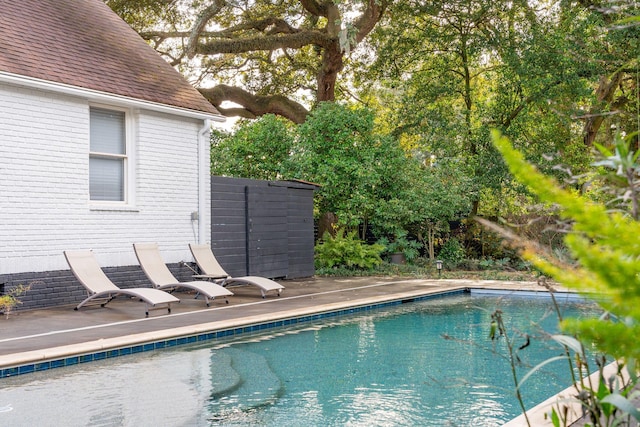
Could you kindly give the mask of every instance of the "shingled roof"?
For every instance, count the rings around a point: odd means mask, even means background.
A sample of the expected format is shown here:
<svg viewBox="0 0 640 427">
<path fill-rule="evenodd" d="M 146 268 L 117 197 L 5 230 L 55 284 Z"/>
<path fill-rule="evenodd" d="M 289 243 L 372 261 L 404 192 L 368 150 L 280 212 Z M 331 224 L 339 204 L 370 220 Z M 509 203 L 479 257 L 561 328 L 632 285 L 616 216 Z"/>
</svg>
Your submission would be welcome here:
<svg viewBox="0 0 640 427">
<path fill-rule="evenodd" d="M 99 0 L 0 0 L 0 72 L 4 72 L 88 89 L 181 108 L 219 115 L 218 111 L 169 64 L 105 4 Z"/>
</svg>

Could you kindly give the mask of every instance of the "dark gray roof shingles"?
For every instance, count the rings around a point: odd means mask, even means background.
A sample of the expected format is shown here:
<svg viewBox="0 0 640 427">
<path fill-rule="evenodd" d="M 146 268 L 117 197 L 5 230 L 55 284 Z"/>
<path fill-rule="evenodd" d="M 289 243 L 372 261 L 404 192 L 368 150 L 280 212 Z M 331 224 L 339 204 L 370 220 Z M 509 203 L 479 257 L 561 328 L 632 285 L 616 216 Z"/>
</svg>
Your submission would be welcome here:
<svg viewBox="0 0 640 427">
<path fill-rule="evenodd" d="M 217 110 L 169 64 L 156 52 L 131 28 L 100 0 L 0 0 L 0 71 L 168 105 L 218 115 Z"/>
</svg>

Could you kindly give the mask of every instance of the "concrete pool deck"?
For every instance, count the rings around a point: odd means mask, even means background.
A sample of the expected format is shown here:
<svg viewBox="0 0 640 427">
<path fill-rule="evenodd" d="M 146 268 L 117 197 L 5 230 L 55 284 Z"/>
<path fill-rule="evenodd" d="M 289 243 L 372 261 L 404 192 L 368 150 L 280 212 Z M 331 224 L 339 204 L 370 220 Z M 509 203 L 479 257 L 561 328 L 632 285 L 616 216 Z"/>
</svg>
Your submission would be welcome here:
<svg viewBox="0 0 640 427">
<path fill-rule="evenodd" d="M 176 293 L 182 302 L 173 306 L 170 314 L 163 310 L 151 311 L 149 317 L 145 318 L 145 304 L 121 297 L 104 307 L 89 307 L 74 311 L 72 306 L 29 311 L 18 311 L 7 319 L 0 317 L 0 369 L 131 346 L 219 330 L 223 330 L 322 313 L 338 311 L 352 307 L 374 305 L 390 301 L 405 300 L 427 295 L 470 288 L 489 290 L 546 292 L 544 288 L 533 282 L 484 281 L 474 280 L 435 280 L 369 277 L 355 278 L 315 278 L 280 281 L 286 287 L 281 296 L 269 295 L 263 300 L 258 289 L 251 286 L 233 287 L 234 296 L 229 297 L 229 305 L 222 299 L 215 299 L 208 308 L 202 299 L 194 299 L 192 294 Z"/>
</svg>

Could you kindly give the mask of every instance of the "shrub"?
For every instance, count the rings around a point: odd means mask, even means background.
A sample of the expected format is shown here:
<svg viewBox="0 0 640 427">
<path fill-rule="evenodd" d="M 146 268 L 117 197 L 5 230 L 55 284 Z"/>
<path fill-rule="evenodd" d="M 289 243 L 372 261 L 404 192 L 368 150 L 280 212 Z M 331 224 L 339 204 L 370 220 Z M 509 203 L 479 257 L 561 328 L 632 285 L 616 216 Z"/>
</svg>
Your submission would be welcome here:
<svg viewBox="0 0 640 427">
<path fill-rule="evenodd" d="M 317 244 L 315 248 L 316 258 L 316 266 L 320 268 L 327 267 L 331 268 L 336 267 L 354 267 L 370 269 L 381 264 L 382 260 L 380 256 L 385 247 L 378 244 L 369 245 L 357 238 L 355 231 L 346 233 L 342 228 L 336 231 L 335 236 L 331 236 L 328 232 L 324 233 L 321 243 Z"/>
<path fill-rule="evenodd" d="M 31 289 L 31 285 L 24 285 L 20 284 L 12 290 L 4 295 L 0 295 L 0 313 L 4 313 L 7 318 L 13 309 L 18 305 L 22 303 L 19 297 L 23 295 Z"/>
<path fill-rule="evenodd" d="M 447 240 L 440 250 L 438 258 L 444 261 L 448 267 L 453 268 L 459 265 L 465 258 L 465 251 L 460 241 L 456 238 L 452 238 Z"/>
<path fill-rule="evenodd" d="M 423 245 L 417 241 L 408 239 L 406 230 L 396 234 L 392 241 L 389 238 L 385 237 L 380 238 L 376 243 L 383 246 L 384 248 L 382 255 L 390 259 L 391 255 L 398 253 L 402 253 L 408 262 L 412 262 L 417 259 L 420 254 L 420 250 Z"/>
<path fill-rule="evenodd" d="M 640 334 L 640 247 L 637 237 L 640 233 L 640 213 L 638 209 L 639 153 L 632 150 L 632 136 L 627 140 L 617 136 L 615 143 L 615 153 L 602 150 L 607 158 L 598 164 L 611 168 L 622 183 L 623 199 L 631 202 L 627 212 L 619 210 L 609 211 L 603 204 L 595 203 L 574 192 L 563 189 L 556 181 L 542 174 L 524 159 L 523 155 L 513 147 L 507 137 L 493 131 L 494 144 L 501 153 L 513 175 L 543 202 L 560 206 L 560 217 L 571 221 L 571 228 L 564 238 L 570 261 L 563 259 L 566 254 L 552 251 L 537 243 L 520 237 L 487 221 L 479 220 L 483 224 L 502 233 L 521 249 L 523 258 L 531 262 L 534 266 L 566 287 L 577 290 L 594 299 L 607 311 L 607 315 L 598 318 L 564 319 L 561 323 L 563 330 L 572 336 L 556 335 L 554 339 L 565 346 L 567 359 L 571 360 L 569 350 L 574 351 L 580 375 L 586 366 L 584 348 L 589 347 L 618 361 L 617 374 L 609 378 L 604 378 L 602 368 L 606 362 L 604 355 L 597 358 L 600 374 L 598 381 L 580 380 L 575 389 L 586 420 L 595 426 L 627 424 L 631 417 L 640 422 L 640 411 L 635 407 L 636 389 L 640 367 L 640 345 L 637 338 Z M 554 427 L 566 422 L 564 408 L 567 403 L 563 402 L 552 408 L 551 417 Z"/>
</svg>

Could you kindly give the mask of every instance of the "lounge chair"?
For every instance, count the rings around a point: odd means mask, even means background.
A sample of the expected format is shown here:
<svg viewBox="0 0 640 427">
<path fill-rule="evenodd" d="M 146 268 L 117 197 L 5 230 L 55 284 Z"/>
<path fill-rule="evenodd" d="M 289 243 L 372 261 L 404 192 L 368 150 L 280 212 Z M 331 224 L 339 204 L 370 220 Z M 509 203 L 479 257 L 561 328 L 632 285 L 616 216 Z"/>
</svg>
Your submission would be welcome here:
<svg viewBox="0 0 640 427">
<path fill-rule="evenodd" d="M 231 277 L 218 262 L 208 244 L 189 244 L 190 249 L 197 264 L 202 274 L 193 275 L 196 278 L 212 280 L 218 283 L 222 286 L 245 285 L 252 285 L 260 288 L 262 298 L 266 298 L 266 292 L 271 291 L 276 291 L 279 297 L 284 286 L 278 283 L 265 277 L 255 276 L 251 276 Z"/>
<path fill-rule="evenodd" d="M 172 292 L 179 288 L 184 288 L 196 291 L 196 298 L 200 295 L 204 296 L 206 305 L 210 306 L 209 299 L 213 300 L 217 296 L 224 297 L 228 304 L 227 296 L 233 295 L 233 293 L 221 286 L 215 283 L 202 281 L 179 282 L 171 272 L 164 262 L 159 251 L 157 244 L 153 243 L 134 243 L 134 250 L 142 269 L 155 288 L 168 292 Z"/>
<path fill-rule="evenodd" d="M 180 302 L 180 300 L 171 294 L 152 288 L 133 288 L 121 289 L 112 282 L 101 269 L 91 250 L 80 250 L 78 251 L 64 251 L 65 257 L 73 273 L 78 280 L 86 289 L 88 297 L 74 308 L 77 310 L 84 306 L 93 305 L 99 305 L 103 307 L 119 295 L 127 295 L 138 299 L 146 303 L 146 308 L 145 315 L 148 316 L 150 310 L 167 308 L 169 314 L 171 311 L 171 304 Z"/>
</svg>

